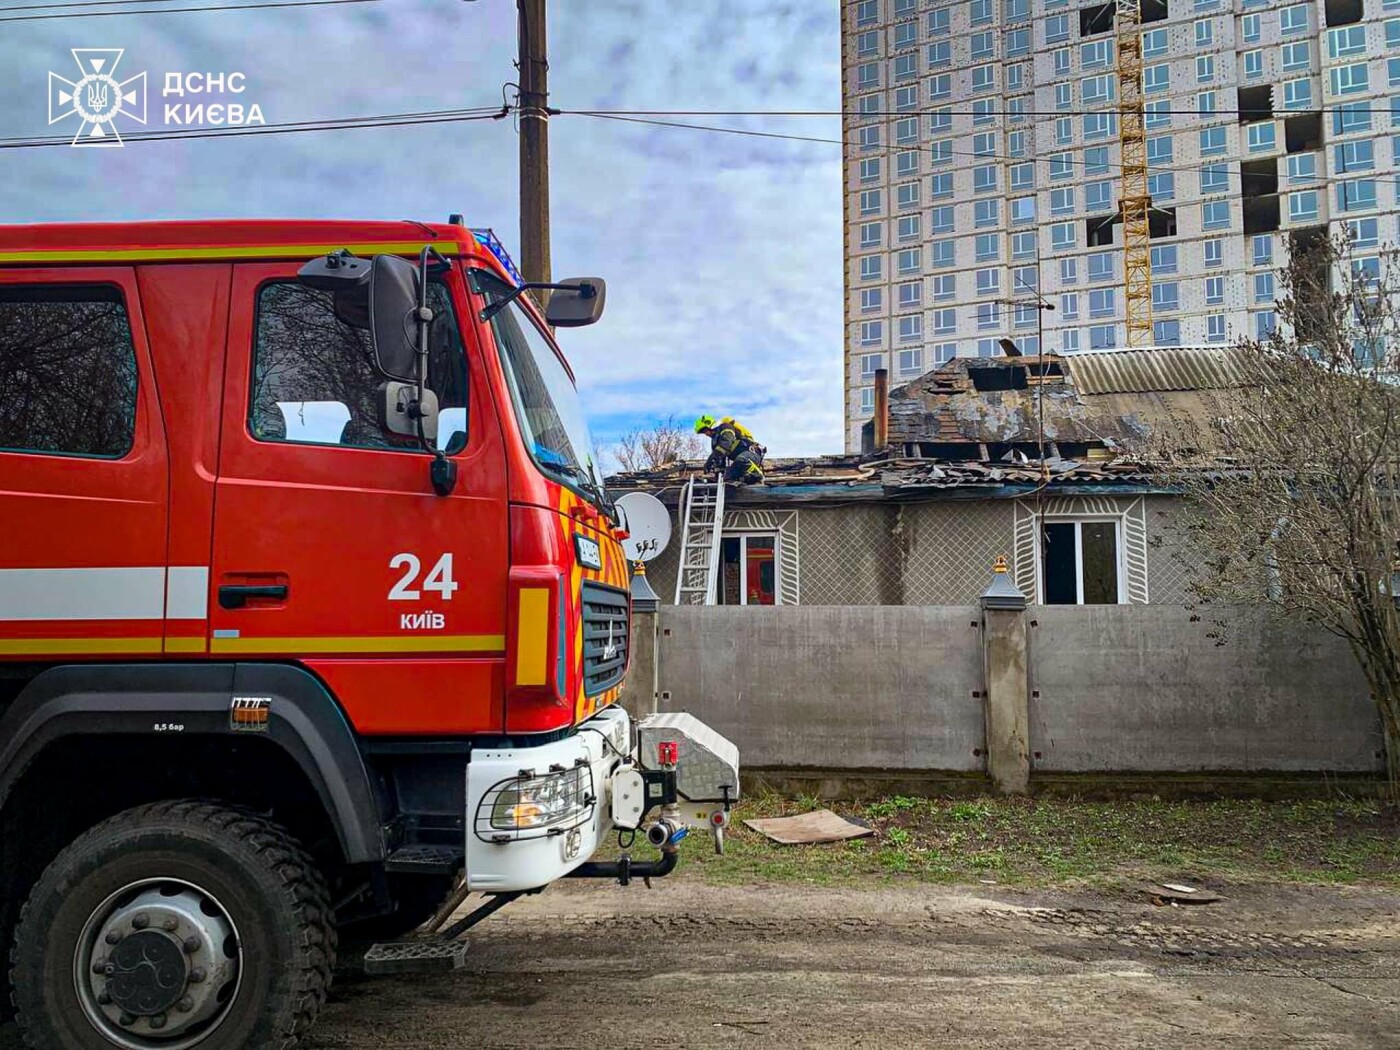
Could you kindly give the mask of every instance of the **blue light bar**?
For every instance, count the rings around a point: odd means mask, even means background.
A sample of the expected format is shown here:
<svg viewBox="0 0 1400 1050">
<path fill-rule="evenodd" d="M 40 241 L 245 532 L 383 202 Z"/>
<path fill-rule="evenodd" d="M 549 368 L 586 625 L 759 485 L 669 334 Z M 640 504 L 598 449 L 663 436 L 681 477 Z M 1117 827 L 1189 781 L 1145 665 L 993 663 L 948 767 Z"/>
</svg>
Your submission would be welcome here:
<svg viewBox="0 0 1400 1050">
<path fill-rule="evenodd" d="M 502 265 L 517 286 L 525 283 L 522 277 L 506 249 L 492 229 L 488 228 L 472 228 L 471 232 L 481 245 L 487 249 Z"/>
</svg>

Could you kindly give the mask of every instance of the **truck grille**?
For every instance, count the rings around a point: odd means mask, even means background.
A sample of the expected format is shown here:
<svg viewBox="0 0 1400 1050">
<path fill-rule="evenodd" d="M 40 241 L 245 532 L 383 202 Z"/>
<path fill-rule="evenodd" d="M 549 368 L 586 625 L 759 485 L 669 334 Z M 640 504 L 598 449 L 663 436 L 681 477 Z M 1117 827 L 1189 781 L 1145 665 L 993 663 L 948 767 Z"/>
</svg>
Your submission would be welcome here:
<svg viewBox="0 0 1400 1050">
<path fill-rule="evenodd" d="M 617 685 L 623 678 L 630 643 L 629 596 L 625 591 L 585 581 L 582 585 L 581 597 L 583 608 L 583 666 L 585 695 L 595 696 Z"/>
</svg>

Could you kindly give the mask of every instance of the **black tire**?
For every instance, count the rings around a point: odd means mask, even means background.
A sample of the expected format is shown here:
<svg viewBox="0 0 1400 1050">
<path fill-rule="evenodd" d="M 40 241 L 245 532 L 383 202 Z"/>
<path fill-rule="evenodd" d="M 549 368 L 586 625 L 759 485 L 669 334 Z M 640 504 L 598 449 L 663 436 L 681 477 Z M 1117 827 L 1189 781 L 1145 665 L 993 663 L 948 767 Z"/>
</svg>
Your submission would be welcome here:
<svg viewBox="0 0 1400 1050">
<path fill-rule="evenodd" d="M 88 1015 L 74 975 L 79 945 L 92 920 L 125 888 L 165 879 L 201 888 L 220 905 L 237 932 L 238 976 L 234 993 L 203 1035 L 189 1033 L 199 1050 L 291 1050 L 309 1029 L 326 999 L 336 955 L 336 936 L 325 882 L 308 856 L 283 829 L 262 818 L 216 804 L 189 800 L 160 802 L 127 811 L 91 829 L 63 851 L 39 879 L 22 911 L 11 953 L 11 984 L 21 1032 L 33 1050 L 113 1050 L 114 1045 Z M 154 1035 L 137 1039 L 137 1045 L 161 1045 Z"/>
</svg>

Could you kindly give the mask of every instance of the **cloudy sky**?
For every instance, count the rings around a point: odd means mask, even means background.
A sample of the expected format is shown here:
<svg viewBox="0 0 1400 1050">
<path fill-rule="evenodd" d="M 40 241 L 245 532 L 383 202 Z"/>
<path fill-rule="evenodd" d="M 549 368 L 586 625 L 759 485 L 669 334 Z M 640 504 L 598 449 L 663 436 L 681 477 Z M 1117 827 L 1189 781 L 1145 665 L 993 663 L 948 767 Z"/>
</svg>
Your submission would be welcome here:
<svg viewBox="0 0 1400 1050">
<path fill-rule="evenodd" d="M 601 445 L 632 426 L 703 411 L 738 415 L 780 456 L 836 452 L 841 448 L 841 197 L 838 147 L 636 125 L 579 116 L 560 116 L 551 123 L 554 274 L 598 273 L 609 281 L 608 313 L 597 328 L 562 334 Z M 492 105 L 515 74 L 514 0 L 384 0 L 364 5 L 23 21 L 0 26 L 0 138 L 47 136 L 72 125 L 47 126 L 47 71 L 72 76 L 71 47 L 125 47 L 121 73 L 149 72 L 153 116 L 167 71 L 241 71 L 248 75 L 244 101 L 259 103 L 269 123 Z M 126 145 L 122 150 L 14 149 L 0 151 L 0 222 L 212 217 L 336 217 L 445 219 L 452 210 L 499 231 L 512 249 L 518 238 L 516 132 L 507 121 Z M 836 110 L 840 104 L 838 4 L 823 0 L 551 0 L 551 104 L 564 109 L 735 110 Z M 829 138 L 840 137 L 836 118 L 764 118 L 701 121 Z M 238 0 L 148 0 L 139 7 L 229 4 Z M 0 16 L 41 0 L 0 0 Z"/>
</svg>

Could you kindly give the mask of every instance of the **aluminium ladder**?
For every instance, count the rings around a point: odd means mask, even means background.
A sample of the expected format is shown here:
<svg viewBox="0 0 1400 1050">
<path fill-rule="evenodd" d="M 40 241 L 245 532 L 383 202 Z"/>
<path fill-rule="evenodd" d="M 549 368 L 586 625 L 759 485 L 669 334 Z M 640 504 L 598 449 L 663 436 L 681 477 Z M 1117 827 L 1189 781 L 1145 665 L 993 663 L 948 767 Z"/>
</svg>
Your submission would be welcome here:
<svg viewBox="0 0 1400 1050">
<path fill-rule="evenodd" d="M 711 605 L 716 603 L 716 588 L 720 555 L 725 489 L 722 478 L 692 473 L 686 484 L 683 494 L 683 528 L 675 598 L 676 605 Z"/>
</svg>

